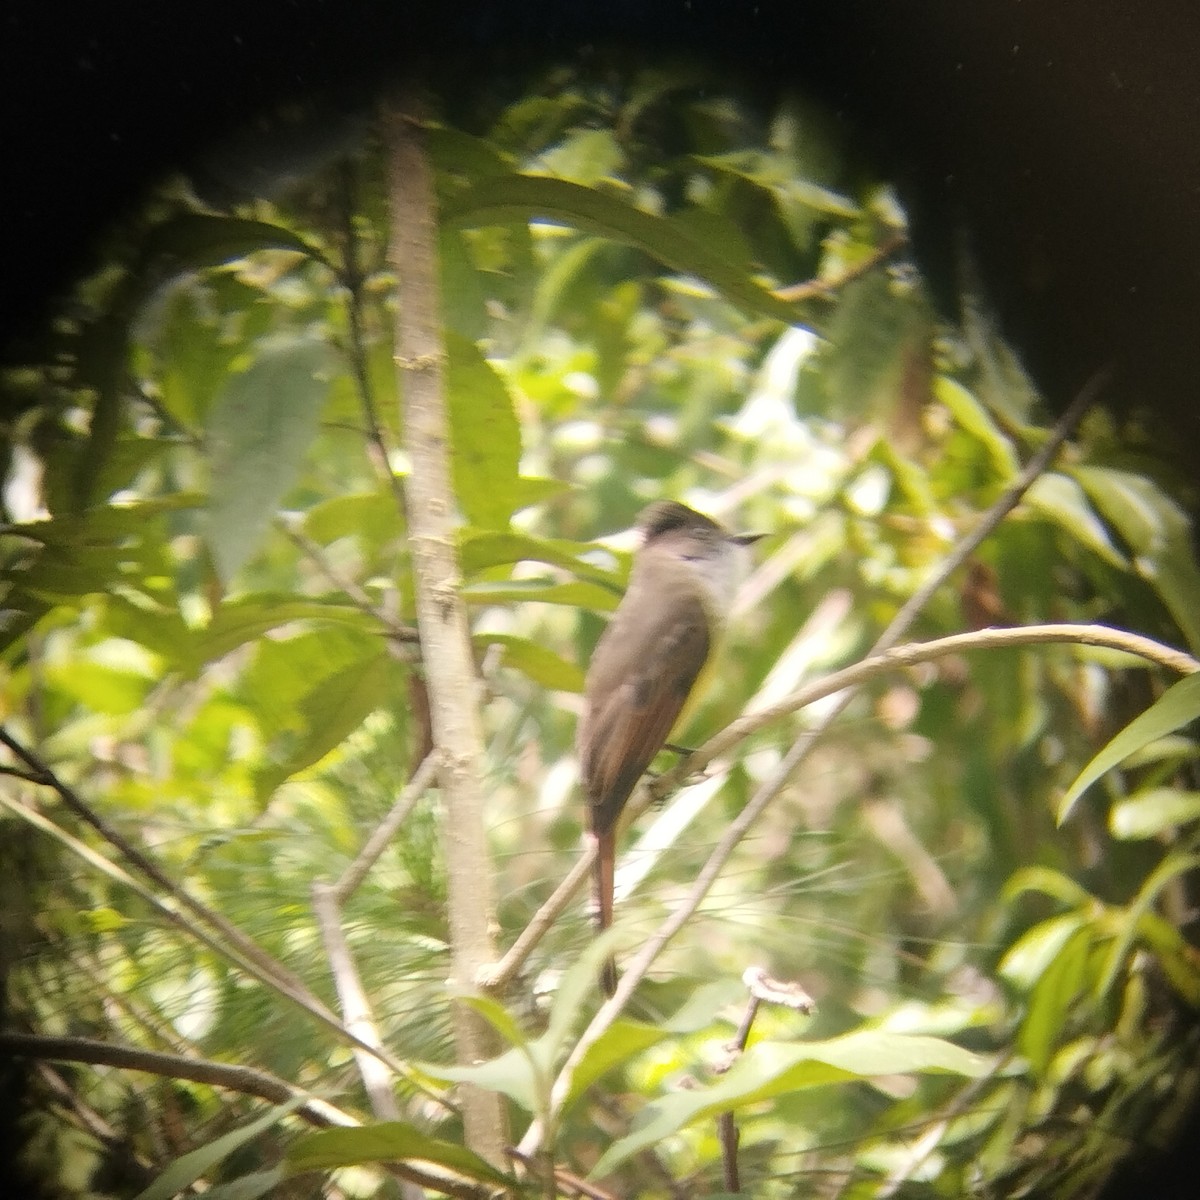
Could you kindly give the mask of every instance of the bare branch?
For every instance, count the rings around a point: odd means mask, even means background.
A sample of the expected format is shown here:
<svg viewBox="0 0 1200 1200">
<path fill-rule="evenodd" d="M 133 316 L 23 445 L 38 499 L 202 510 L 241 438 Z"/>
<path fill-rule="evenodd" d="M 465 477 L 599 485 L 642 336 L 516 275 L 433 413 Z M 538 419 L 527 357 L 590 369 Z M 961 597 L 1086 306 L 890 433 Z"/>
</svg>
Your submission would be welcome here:
<svg viewBox="0 0 1200 1200">
<path fill-rule="evenodd" d="M 275 525 L 317 568 L 336 589 L 344 593 L 355 607 L 379 622 L 391 640 L 400 643 L 416 643 L 420 640 L 417 631 L 396 621 L 377 604 L 354 579 L 344 576 L 333 567 L 321 546 L 307 537 L 285 519 L 278 517 Z"/>
<path fill-rule="evenodd" d="M 347 312 L 350 335 L 349 360 L 370 437 L 378 458 L 378 470 L 385 476 L 399 511 L 404 512 L 404 495 L 401 483 L 391 465 L 391 459 L 367 365 L 367 351 L 362 294 L 364 278 L 359 258 L 359 239 L 354 223 L 354 191 L 353 168 L 349 162 L 342 165 L 339 214 L 342 218 L 343 267 L 340 278 L 347 293 Z"/>
<path fill-rule="evenodd" d="M 836 277 L 828 279 L 816 279 L 775 289 L 774 294 L 787 301 L 798 302 L 815 299 L 832 299 L 838 291 L 885 263 L 909 242 L 905 233 L 897 231 L 892 234 L 866 258 L 850 267 Z"/>
<path fill-rule="evenodd" d="M 511 983 L 541 939 L 590 877 L 597 851 L 594 839 L 589 839 L 571 870 L 531 919 L 508 951 L 498 963 L 484 968 L 477 978 L 481 986 L 490 991 L 502 991 Z"/>
<path fill-rule="evenodd" d="M 341 925 L 335 889 L 329 885 L 317 882 L 312 886 L 312 901 L 341 1006 L 344 1023 L 362 1042 L 378 1047 L 382 1045 L 369 1000 L 363 988 Z M 357 1065 L 374 1114 L 379 1120 L 396 1120 L 401 1116 L 391 1084 L 392 1076 L 374 1054 L 355 1048 L 354 1053 Z"/>
<path fill-rule="evenodd" d="M 219 913 L 202 904 L 182 888 L 144 851 L 135 845 L 91 807 L 38 756 L 0 726 L 0 741 L 35 774 L 38 780 L 55 791 L 69 809 L 104 838 L 122 858 L 166 895 L 172 897 L 182 908 L 219 933 L 243 958 L 256 965 L 261 976 L 274 981 L 279 990 L 293 998 L 301 998 L 305 1007 L 337 1023 L 333 1016 L 303 982 Z"/>
<path fill-rule="evenodd" d="M 43 1060 L 78 1062 L 138 1071 L 205 1084 L 256 1097 L 279 1104 L 303 1095 L 307 1097 L 296 1113 L 310 1123 L 319 1126 L 354 1126 L 359 1122 L 350 1115 L 267 1072 L 244 1066 L 185 1056 L 158 1052 L 81 1037 L 37 1035 L 0 1031 L 0 1054 Z"/>
</svg>

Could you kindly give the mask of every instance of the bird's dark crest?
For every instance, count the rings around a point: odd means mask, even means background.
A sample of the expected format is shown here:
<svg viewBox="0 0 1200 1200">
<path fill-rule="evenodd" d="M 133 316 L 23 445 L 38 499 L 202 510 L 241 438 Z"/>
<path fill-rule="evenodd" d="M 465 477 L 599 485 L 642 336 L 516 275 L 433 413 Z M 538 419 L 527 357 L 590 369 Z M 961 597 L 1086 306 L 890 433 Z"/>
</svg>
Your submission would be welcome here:
<svg viewBox="0 0 1200 1200">
<path fill-rule="evenodd" d="M 637 526 L 642 532 L 646 540 L 677 529 L 702 527 L 715 532 L 720 531 L 720 526 L 710 518 L 676 501 L 663 500 L 652 503 L 643 509 L 637 518 Z"/>
</svg>

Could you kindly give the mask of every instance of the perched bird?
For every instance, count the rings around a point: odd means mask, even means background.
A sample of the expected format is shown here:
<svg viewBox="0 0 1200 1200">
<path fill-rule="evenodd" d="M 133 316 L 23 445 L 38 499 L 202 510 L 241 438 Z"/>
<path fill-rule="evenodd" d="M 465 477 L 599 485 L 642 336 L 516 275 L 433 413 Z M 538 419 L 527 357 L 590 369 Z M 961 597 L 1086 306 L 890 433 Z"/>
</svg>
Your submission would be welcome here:
<svg viewBox="0 0 1200 1200">
<path fill-rule="evenodd" d="M 584 711 L 577 732 L 577 749 L 598 853 L 595 880 L 599 929 L 606 929 L 612 922 L 616 824 L 633 789 L 667 739 L 727 619 L 739 578 L 739 548 L 757 540 L 758 534 L 731 534 L 711 519 L 677 502 L 659 501 L 643 509 L 636 522 L 642 536 L 624 598 L 594 651 L 585 680 Z M 607 962 L 601 981 L 610 996 L 616 987 L 615 962 Z"/>
</svg>

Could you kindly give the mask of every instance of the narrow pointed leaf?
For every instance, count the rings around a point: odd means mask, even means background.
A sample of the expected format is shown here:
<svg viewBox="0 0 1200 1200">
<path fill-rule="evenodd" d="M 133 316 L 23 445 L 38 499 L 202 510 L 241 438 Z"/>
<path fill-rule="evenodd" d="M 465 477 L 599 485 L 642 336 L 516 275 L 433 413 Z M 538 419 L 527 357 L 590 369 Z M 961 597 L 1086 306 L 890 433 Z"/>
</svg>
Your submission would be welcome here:
<svg viewBox="0 0 1200 1200">
<path fill-rule="evenodd" d="M 416 1160 L 440 1164 L 467 1178 L 504 1186 L 512 1185 L 511 1179 L 462 1146 L 435 1138 L 404 1122 L 394 1121 L 359 1127 L 321 1130 L 306 1135 L 295 1142 L 287 1152 L 286 1161 L 289 1171 L 296 1174 L 308 1171 L 330 1169 L 363 1164 Z"/>
<path fill-rule="evenodd" d="M 450 225 L 480 225 L 518 218 L 551 220 L 632 245 L 673 270 L 703 279 L 734 305 L 793 325 L 805 323 L 802 311 L 759 285 L 746 271 L 714 254 L 706 244 L 687 235 L 671 222 L 641 210 L 611 194 L 558 179 L 520 174 L 494 177 L 450 200 L 443 208 L 443 219 Z"/>
<path fill-rule="evenodd" d="M 1105 773 L 1137 751 L 1159 738 L 1178 731 L 1200 717 L 1200 673 L 1177 682 L 1150 707 L 1122 730 L 1091 760 L 1068 789 L 1059 806 L 1058 821 L 1060 825 L 1068 819 L 1079 798 L 1088 787 Z"/>
<path fill-rule="evenodd" d="M 471 524 L 484 528 L 504 530 L 518 505 L 521 444 L 520 433 L 512 399 L 503 380 L 471 340 L 451 331 L 446 334 L 448 413 L 451 431 L 453 485 L 460 507 Z"/>
<path fill-rule="evenodd" d="M 298 1096 L 269 1110 L 262 1116 L 178 1158 L 144 1190 L 134 1200 L 169 1200 L 200 1179 L 232 1153 L 276 1124 L 303 1104 L 305 1097 Z"/>
<path fill-rule="evenodd" d="M 520 670 L 536 683 L 546 688 L 578 693 L 583 691 L 583 670 L 575 664 L 567 661 L 545 647 L 515 635 L 480 633 L 473 636 L 472 640 L 477 647 L 496 646 L 502 648 L 501 664 Z"/>
</svg>

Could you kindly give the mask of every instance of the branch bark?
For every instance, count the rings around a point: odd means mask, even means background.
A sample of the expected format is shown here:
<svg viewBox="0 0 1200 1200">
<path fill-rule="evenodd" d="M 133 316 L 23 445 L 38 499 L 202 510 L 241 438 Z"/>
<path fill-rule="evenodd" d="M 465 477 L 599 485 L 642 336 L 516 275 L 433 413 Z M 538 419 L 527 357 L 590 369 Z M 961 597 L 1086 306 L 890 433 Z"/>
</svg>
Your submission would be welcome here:
<svg viewBox="0 0 1200 1200">
<path fill-rule="evenodd" d="M 383 119 L 389 159 L 391 223 L 390 260 L 399 280 L 395 345 L 410 471 L 404 482 L 423 661 L 427 671 L 435 749 L 444 811 L 441 829 L 447 866 L 452 990 L 463 993 L 473 990 L 483 968 L 495 958 L 490 933 L 492 883 L 483 816 L 483 747 L 477 704 L 478 691 L 455 543 L 455 506 L 450 476 L 448 419 L 443 385 L 444 349 L 441 341 L 433 173 L 425 150 L 420 101 L 409 91 L 389 105 Z M 461 1090 L 466 1145 L 498 1168 L 505 1168 L 505 1128 L 500 1096 L 468 1085 Z M 476 1012 L 456 1001 L 454 1015 L 458 1062 L 471 1065 L 496 1052 L 490 1029 Z"/>
</svg>

